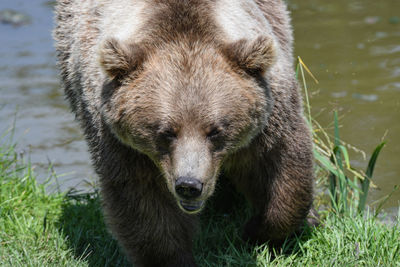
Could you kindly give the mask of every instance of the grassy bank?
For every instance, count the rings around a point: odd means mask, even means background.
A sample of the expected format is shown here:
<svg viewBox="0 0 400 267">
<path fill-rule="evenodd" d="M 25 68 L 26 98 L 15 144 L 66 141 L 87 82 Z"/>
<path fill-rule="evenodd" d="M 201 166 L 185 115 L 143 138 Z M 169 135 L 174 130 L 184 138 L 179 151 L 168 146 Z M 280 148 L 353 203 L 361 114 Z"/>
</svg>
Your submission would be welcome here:
<svg viewBox="0 0 400 267">
<path fill-rule="evenodd" d="M 2 144 L 0 148 L 0 266 L 129 266 L 117 245 L 107 231 L 103 222 L 99 198 L 97 192 L 88 194 L 59 193 L 47 194 L 44 185 L 37 184 L 31 167 L 20 160 L 12 147 Z M 200 266 L 285 266 L 293 265 L 348 266 L 400 266 L 400 221 L 395 222 L 394 227 L 381 223 L 370 214 L 358 215 L 340 215 L 334 212 L 324 214 L 323 225 L 315 229 L 308 229 L 302 235 L 289 243 L 273 257 L 266 246 L 253 248 L 246 245 L 240 240 L 241 228 L 244 222 L 243 217 L 248 216 L 248 208 L 239 204 L 229 211 L 225 209 L 221 210 L 212 202 L 202 216 L 202 229 L 195 243 L 195 255 Z"/>
</svg>

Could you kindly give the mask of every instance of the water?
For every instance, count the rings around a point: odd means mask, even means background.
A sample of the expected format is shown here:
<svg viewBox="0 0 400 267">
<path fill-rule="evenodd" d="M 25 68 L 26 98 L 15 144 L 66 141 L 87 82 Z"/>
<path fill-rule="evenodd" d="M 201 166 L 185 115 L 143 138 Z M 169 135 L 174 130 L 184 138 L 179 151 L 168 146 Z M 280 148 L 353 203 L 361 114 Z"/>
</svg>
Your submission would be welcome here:
<svg viewBox="0 0 400 267">
<path fill-rule="evenodd" d="M 295 32 L 295 54 L 301 56 L 318 80 L 320 84 L 314 84 L 311 78 L 307 82 L 310 87 L 312 111 L 315 118 L 331 132 L 332 111 L 335 107 L 340 110 L 341 137 L 347 142 L 366 152 L 368 157 L 384 135 L 387 143 L 379 159 L 375 172 L 375 182 L 378 188 L 371 191 L 370 203 L 390 193 L 395 184 L 400 184 L 399 144 L 400 136 L 400 0 L 375 1 L 371 0 L 339 0 L 335 1 L 299 0 L 291 0 L 290 4 Z M 72 187 L 86 188 L 84 180 L 91 180 L 95 176 L 91 167 L 86 145 L 78 126 L 69 110 L 60 88 L 55 65 L 55 55 L 51 35 L 52 23 L 52 11 L 51 2 L 42 0 L 1 0 L 0 10 L 13 9 L 32 17 L 31 24 L 18 27 L 4 24 L 0 24 L 0 115 L 0 129 L 2 133 L 16 121 L 15 138 L 18 142 L 18 150 L 30 156 L 41 182 L 49 176 L 49 160 L 55 171 L 63 176 L 59 178 L 62 191 Z M 395 211 L 399 205 L 400 192 L 396 191 L 384 207 L 389 211 Z M 364 169 L 367 164 L 359 153 L 352 153 L 352 165 Z"/>
<path fill-rule="evenodd" d="M 87 148 L 78 126 L 69 110 L 59 83 L 58 72 L 55 65 L 55 54 L 51 32 L 53 25 L 52 7 L 49 1 L 37 0 L 30 1 L 14 0 L 1 0 L 0 5 L 0 10 L 12 9 L 31 16 L 31 24 L 18 27 L 0 23 L 0 132 L 2 133 L 13 124 L 14 118 L 16 122 L 15 139 L 18 143 L 18 151 L 30 157 L 39 175 L 38 179 L 42 181 L 47 179 L 52 170 L 48 168 L 50 162 L 57 174 L 62 174 L 60 178 L 61 190 L 65 190 L 70 187 L 86 185 L 84 180 L 90 180 L 94 175 L 91 167 Z"/>
</svg>

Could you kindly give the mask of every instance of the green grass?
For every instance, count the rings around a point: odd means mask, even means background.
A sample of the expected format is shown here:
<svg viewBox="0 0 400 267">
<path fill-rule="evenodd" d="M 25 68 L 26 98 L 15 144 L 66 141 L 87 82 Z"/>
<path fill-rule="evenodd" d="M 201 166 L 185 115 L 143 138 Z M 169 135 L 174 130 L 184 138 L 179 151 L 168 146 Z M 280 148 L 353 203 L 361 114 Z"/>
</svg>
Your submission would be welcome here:
<svg viewBox="0 0 400 267">
<path fill-rule="evenodd" d="M 46 193 L 44 185 L 37 184 L 31 167 L 19 159 L 12 146 L 0 143 L 0 266 L 129 266 L 117 244 L 108 233 L 103 221 L 98 193 L 83 194 L 73 193 Z M 356 213 L 342 214 L 331 212 L 323 214 L 322 226 L 315 229 L 306 229 L 302 235 L 289 242 L 273 256 L 267 246 L 251 247 L 241 241 L 241 228 L 249 214 L 248 208 L 240 201 L 235 201 L 236 205 L 228 209 L 218 206 L 221 199 L 217 198 L 212 201 L 203 214 L 201 222 L 202 226 L 195 243 L 194 253 L 199 266 L 354 266 L 400 266 L 400 219 L 391 226 L 383 224 L 367 212 L 363 215 Z"/>
<path fill-rule="evenodd" d="M 98 194 L 94 193 L 79 195 L 75 194 L 59 193 L 48 194 L 45 190 L 46 185 L 41 185 L 37 183 L 31 167 L 18 158 L 12 147 L 2 144 L 0 148 L 0 266 L 107 266 L 126 265 L 126 261 L 120 252 L 116 243 L 107 232 L 101 214 Z"/>
</svg>

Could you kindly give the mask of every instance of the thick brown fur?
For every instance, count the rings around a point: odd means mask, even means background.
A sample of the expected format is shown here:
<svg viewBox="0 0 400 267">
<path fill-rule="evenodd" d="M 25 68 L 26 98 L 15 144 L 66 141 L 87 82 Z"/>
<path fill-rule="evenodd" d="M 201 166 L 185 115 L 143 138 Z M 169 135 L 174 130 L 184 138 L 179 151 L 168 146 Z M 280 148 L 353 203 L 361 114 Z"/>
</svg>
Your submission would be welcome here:
<svg viewBox="0 0 400 267">
<path fill-rule="evenodd" d="M 54 33 L 63 86 L 71 107 L 82 127 L 92 156 L 93 164 L 100 178 L 104 210 L 108 225 L 132 262 L 139 266 L 195 266 L 192 251 L 192 243 L 197 225 L 197 216 L 184 211 L 174 188 L 177 177 L 191 175 L 203 183 L 203 191 L 197 202 L 203 204 L 213 193 L 218 174 L 222 171 L 253 206 L 255 214 L 245 227 L 245 239 L 255 243 L 264 242 L 279 243 L 299 229 L 304 222 L 311 207 L 313 191 L 311 140 L 309 131 L 302 114 L 301 99 L 294 75 L 292 60 L 292 35 L 289 18 L 283 1 L 267 0 L 231 1 L 251 15 L 243 17 L 243 26 L 247 18 L 255 26 L 248 31 L 258 33 L 249 37 L 245 28 L 243 38 L 234 38 L 229 32 L 229 27 L 221 24 L 226 15 L 217 16 L 228 0 L 144 0 L 98 1 L 58 0 L 56 11 L 56 27 Z M 114 31 L 131 27 L 124 21 L 132 21 L 131 16 L 137 16 L 141 18 L 132 34 L 121 32 L 119 37 L 113 35 Z"/>
</svg>

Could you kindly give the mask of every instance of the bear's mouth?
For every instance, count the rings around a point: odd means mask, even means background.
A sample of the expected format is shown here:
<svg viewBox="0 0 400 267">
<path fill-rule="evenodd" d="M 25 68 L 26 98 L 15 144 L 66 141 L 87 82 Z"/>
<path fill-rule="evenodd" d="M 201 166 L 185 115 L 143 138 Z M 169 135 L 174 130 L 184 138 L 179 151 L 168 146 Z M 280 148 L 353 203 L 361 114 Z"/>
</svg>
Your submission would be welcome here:
<svg viewBox="0 0 400 267">
<path fill-rule="evenodd" d="M 179 200 L 178 202 L 181 209 L 187 213 L 192 214 L 198 213 L 202 208 L 204 203 L 204 201 L 195 201 Z"/>
</svg>

